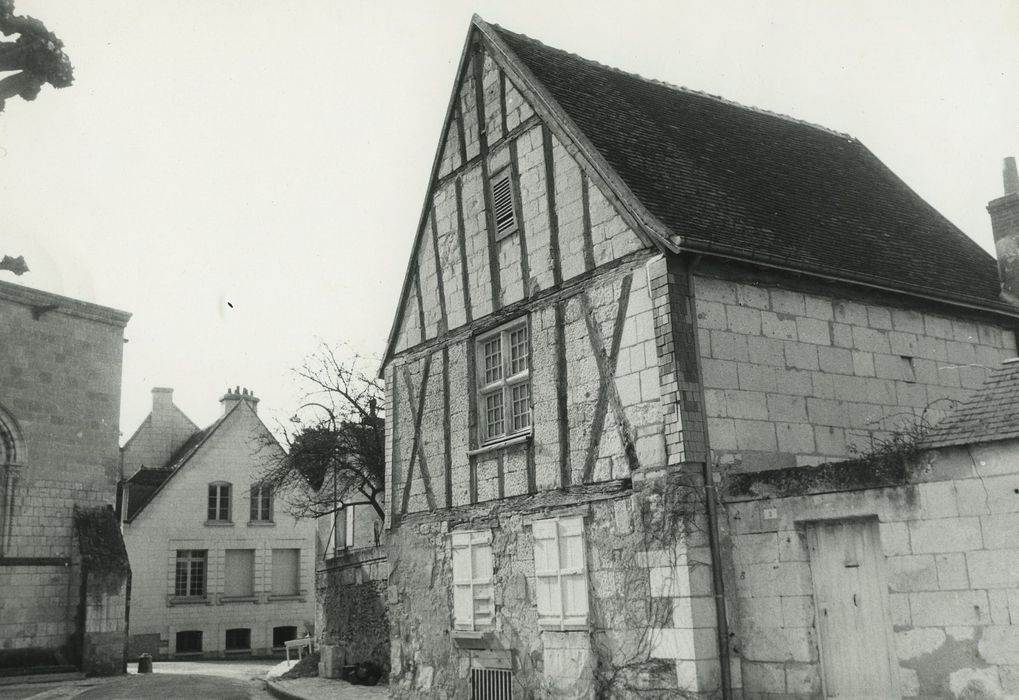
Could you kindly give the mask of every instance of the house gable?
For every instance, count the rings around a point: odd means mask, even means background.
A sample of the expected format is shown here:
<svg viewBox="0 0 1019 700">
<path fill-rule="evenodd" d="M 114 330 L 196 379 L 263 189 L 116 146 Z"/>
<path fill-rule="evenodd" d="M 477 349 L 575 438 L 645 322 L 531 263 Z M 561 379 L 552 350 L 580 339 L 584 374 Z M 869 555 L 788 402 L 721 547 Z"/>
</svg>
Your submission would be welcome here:
<svg viewBox="0 0 1019 700">
<path fill-rule="evenodd" d="M 206 518 L 204 493 L 201 498 L 194 497 L 196 478 L 201 484 L 222 481 L 234 484 L 233 497 L 235 504 L 245 505 L 249 488 L 258 478 L 260 471 L 252 465 L 258 460 L 270 457 L 264 450 L 275 448 L 262 446 L 273 445 L 271 434 L 252 409 L 244 402 L 240 402 L 223 417 L 204 430 L 197 432 L 181 447 L 164 469 L 157 470 L 164 473 L 162 480 L 151 488 L 144 501 L 135 505 L 132 497 L 127 522 L 142 524 L 149 519 L 158 522 L 162 519 L 180 517 L 183 513 L 197 525 Z M 239 471 L 233 464 L 244 464 L 243 471 Z"/>
<path fill-rule="evenodd" d="M 652 245 L 668 246 L 663 234 L 653 234 L 646 213 L 639 217 L 623 203 L 632 199 L 594 150 L 584 145 L 585 140 L 510 51 L 494 29 L 475 16 L 462 55 L 395 320 L 385 359 L 494 314 L 507 313 L 536 296 Z M 501 234 L 495 224 L 492 184 L 508 174 L 515 226 Z"/>
</svg>

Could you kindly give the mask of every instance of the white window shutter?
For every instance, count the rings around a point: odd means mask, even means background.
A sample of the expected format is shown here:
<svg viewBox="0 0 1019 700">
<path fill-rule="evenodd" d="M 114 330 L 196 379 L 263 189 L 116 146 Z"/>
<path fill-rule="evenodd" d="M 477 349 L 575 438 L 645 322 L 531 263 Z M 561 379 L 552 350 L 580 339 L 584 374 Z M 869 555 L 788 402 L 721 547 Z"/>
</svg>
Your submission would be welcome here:
<svg viewBox="0 0 1019 700">
<path fill-rule="evenodd" d="M 539 575 L 557 573 L 559 569 L 559 560 L 557 524 L 555 520 L 535 521 L 532 525 L 532 532 L 534 543 L 535 572 Z"/>
<path fill-rule="evenodd" d="M 454 585 L 453 592 L 454 606 L 454 618 L 455 626 L 459 628 L 465 627 L 470 629 L 473 625 L 473 603 L 471 593 L 471 587 L 468 585 Z"/>
</svg>

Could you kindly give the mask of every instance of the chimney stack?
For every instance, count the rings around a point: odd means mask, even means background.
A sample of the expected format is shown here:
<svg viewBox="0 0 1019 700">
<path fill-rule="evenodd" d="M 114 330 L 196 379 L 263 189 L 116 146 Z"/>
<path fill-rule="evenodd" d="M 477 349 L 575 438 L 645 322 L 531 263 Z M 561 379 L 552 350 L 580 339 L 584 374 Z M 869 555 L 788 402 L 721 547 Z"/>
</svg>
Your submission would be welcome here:
<svg viewBox="0 0 1019 700">
<path fill-rule="evenodd" d="M 1003 173 L 1004 195 L 989 202 L 987 209 L 991 218 L 1002 295 L 1010 302 L 1019 304 L 1019 175 L 1014 157 L 1006 157 L 1003 164 Z"/>
<path fill-rule="evenodd" d="M 236 405 L 242 401 L 248 403 L 252 410 L 257 413 L 257 405 L 259 400 L 249 389 L 238 386 L 232 389 L 228 388 L 225 394 L 221 397 L 220 402 L 223 407 L 223 414 L 224 416 L 232 410 Z"/>
</svg>

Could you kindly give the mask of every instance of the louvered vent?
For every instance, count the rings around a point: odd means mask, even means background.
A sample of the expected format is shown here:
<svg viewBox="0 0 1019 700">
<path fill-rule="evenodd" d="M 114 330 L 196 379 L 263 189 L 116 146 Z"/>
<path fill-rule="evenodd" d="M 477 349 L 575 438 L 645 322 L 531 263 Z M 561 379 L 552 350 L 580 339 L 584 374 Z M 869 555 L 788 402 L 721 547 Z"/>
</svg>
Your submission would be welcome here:
<svg viewBox="0 0 1019 700">
<path fill-rule="evenodd" d="M 472 700 L 512 700 L 512 684 L 511 671 L 498 669 L 474 668 L 472 672 Z"/>
<path fill-rule="evenodd" d="M 506 173 L 492 182 L 492 195 L 496 226 L 496 237 L 501 238 L 515 231 L 517 227 L 510 174 Z"/>
</svg>

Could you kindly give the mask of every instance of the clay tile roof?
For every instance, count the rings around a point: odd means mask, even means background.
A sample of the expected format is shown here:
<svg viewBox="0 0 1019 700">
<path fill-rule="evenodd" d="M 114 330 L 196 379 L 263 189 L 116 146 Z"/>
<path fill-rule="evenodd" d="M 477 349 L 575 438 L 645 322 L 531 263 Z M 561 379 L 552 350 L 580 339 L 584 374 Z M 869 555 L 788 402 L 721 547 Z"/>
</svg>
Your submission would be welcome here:
<svg viewBox="0 0 1019 700">
<path fill-rule="evenodd" d="M 732 257 L 988 307 L 1002 308 L 995 260 L 915 193 L 855 138 L 791 118 L 739 105 L 717 97 L 642 78 L 546 46 L 527 37 L 494 26 L 498 36 L 535 77 L 651 214 L 682 239 L 681 248 Z"/>
<path fill-rule="evenodd" d="M 924 442 L 925 446 L 933 448 L 1019 438 L 1019 361 L 1010 361 L 991 371 L 983 386 L 967 401 L 958 407 L 932 430 Z"/>
</svg>

